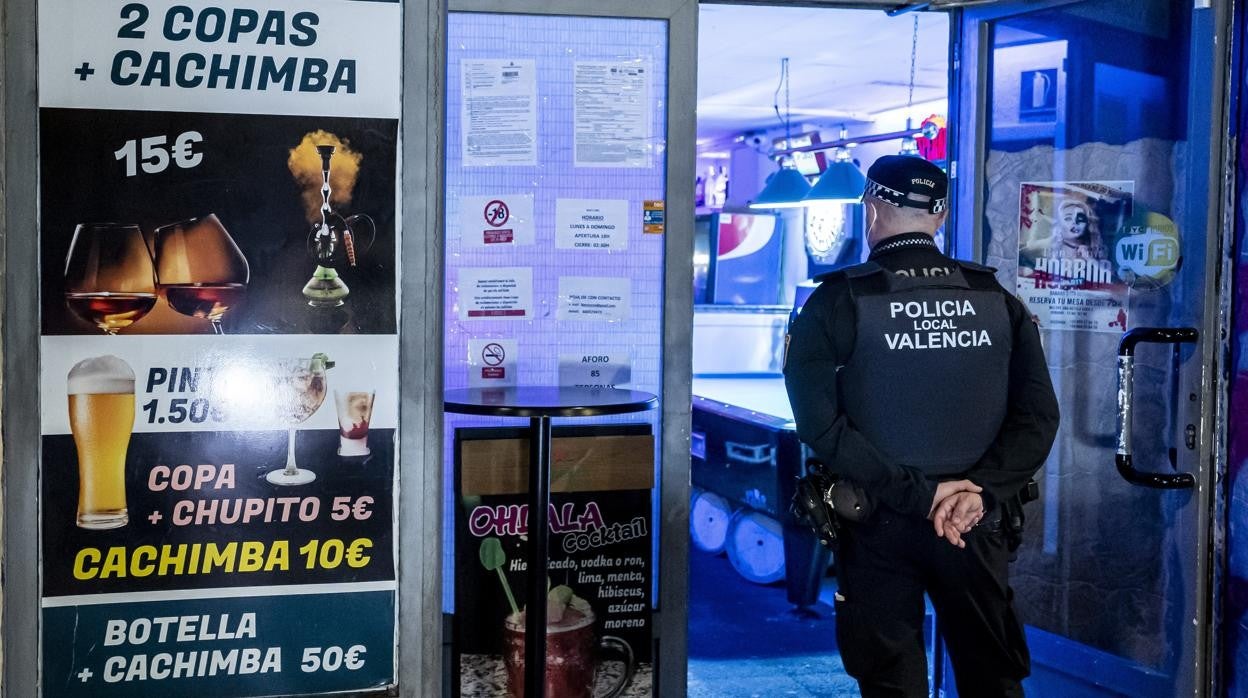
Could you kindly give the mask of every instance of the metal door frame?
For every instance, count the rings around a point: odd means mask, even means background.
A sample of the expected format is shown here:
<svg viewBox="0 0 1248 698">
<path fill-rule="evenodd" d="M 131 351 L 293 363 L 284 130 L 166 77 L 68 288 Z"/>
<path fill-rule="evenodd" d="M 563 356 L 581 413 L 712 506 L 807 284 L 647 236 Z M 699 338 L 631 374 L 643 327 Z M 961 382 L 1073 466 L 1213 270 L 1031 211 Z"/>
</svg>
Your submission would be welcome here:
<svg viewBox="0 0 1248 698">
<path fill-rule="evenodd" d="M 400 391 L 398 565 L 399 597 L 397 673 L 400 697 L 411 698 L 439 695 L 442 689 L 442 545 L 438 533 L 442 526 L 443 437 L 443 352 L 442 337 L 443 312 L 444 216 L 444 126 L 446 31 L 446 0 L 403 0 L 403 80 L 400 132 L 402 192 L 400 206 L 404 228 L 416 234 L 401 236 L 400 263 Z"/>
<path fill-rule="evenodd" d="M 4 173 L 3 282 L 3 411 L 0 426 L 3 436 L 4 547 L 3 552 L 3 644 L 5 696 L 37 696 L 38 664 L 39 564 L 38 535 L 29 535 L 32 522 L 38 528 L 37 487 L 40 450 L 39 385 L 39 333 L 38 250 L 37 125 L 36 0 L 3 0 L 4 104 Z M 9 357 L 21 357 L 20 365 Z"/>
<path fill-rule="evenodd" d="M 448 0 L 448 12 L 658 19 L 668 22 L 666 117 L 665 199 L 667 208 L 664 261 L 661 422 L 662 434 L 660 489 L 659 596 L 655 616 L 657 669 L 655 695 L 684 698 L 687 689 L 688 531 L 692 354 L 692 270 L 693 240 L 696 120 L 697 0 Z M 426 500 L 435 497 L 440 512 L 444 484 L 439 467 L 437 486 L 426 488 Z M 439 57 L 440 79 L 444 82 L 447 56 L 444 45 Z M 440 256 L 434 280 L 441 285 L 443 273 Z M 440 418 L 435 429 L 440 448 L 442 429 Z M 440 518 L 427 530 L 442 530 Z M 439 130 L 438 141 L 445 140 L 444 130 Z M 424 695 L 443 694 L 432 690 Z"/>
<path fill-rule="evenodd" d="M 1224 536 L 1215 513 L 1224 511 L 1224 481 L 1226 472 L 1227 374 L 1230 359 L 1229 328 L 1233 276 L 1230 269 L 1234 230 L 1233 179 L 1236 153 L 1228 104 L 1233 75 L 1229 67 L 1234 36 L 1231 19 L 1234 0 L 1180 0 L 1194 3 L 1193 23 L 1204 23 L 1212 35 L 1212 45 L 1193 44 L 1192 70 L 1207 69 L 1212 100 L 1208 106 L 1189 104 L 1188 123 L 1204 118 L 1209 120 L 1208 166 L 1204 172 L 1187 172 L 1187 180 L 1208 183 L 1205 260 L 1201 351 L 1199 447 L 1196 456 L 1196 534 L 1199 552 L 1193 577 L 1200 582 L 1194 594 L 1194 624 L 1190 628 L 1196 653 L 1191 668 L 1197 695 L 1216 695 L 1221 686 L 1219 625 L 1222 602 L 1220 583 L 1224 561 Z M 991 24 L 1002 19 L 1056 8 L 1088 0 L 1004 0 L 998 4 L 956 11 L 959 16 L 951 25 L 961 33 L 950 38 L 957 56 L 956 90 L 961 98 L 960 111 L 952 120 L 960 137 L 956 142 L 955 210 L 970 211 L 971 221 L 958 221 L 955 248 L 963 257 L 978 261 L 984 257 L 984 191 L 979 174 L 987 155 L 988 82 L 990 78 Z"/>
</svg>

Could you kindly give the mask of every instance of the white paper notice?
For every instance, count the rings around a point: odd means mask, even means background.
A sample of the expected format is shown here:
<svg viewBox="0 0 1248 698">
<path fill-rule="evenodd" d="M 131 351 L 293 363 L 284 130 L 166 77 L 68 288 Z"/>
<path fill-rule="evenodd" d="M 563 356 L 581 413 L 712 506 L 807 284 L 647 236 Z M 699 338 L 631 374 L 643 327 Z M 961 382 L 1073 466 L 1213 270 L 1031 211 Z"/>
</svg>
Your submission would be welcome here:
<svg viewBox="0 0 1248 698">
<path fill-rule="evenodd" d="M 604 352 L 565 354 L 559 354 L 559 385 L 575 387 L 616 387 L 631 382 L 631 359 L 626 352 Z"/>
<path fill-rule="evenodd" d="M 517 384 L 516 377 L 517 343 L 516 339 L 479 339 L 475 338 L 468 341 L 468 362 L 469 378 L 468 385 L 472 388 L 480 388 L 514 386 Z"/>
<path fill-rule="evenodd" d="M 628 237 L 628 200 L 619 200 L 556 199 L 556 249 L 621 250 L 627 249 Z"/>
<path fill-rule="evenodd" d="M 537 112 L 536 66 L 534 60 L 475 59 L 461 61 L 462 88 L 461 99 L 461 118 L 463 166 L 536 166 Z"/>
<path fill-rule="evenodd" d="M 462 197 L 460 201 L 460 230 L 463 245 L 471 247 L 489 247 L 534 244 L 533 195 L 529 194 Z"/>
<path fill-rule="evenodd" d="M 532 269 L 528 267 L 511 267 L 507 268 L 461 268 L 458 277 L 458 296 L 459 316 L 460 320 L 502 318 L 527 318 L 532 316 Z"/>
<path fill-rule="evenodd" d="M 575 167 L 616 167 L 643 168 L 651 166 L 649 105 L 650 73 L 647 65 L 638 61 L 610 62 L 575 62 L 574 79 Z"/>
<path fill-rule="evenodd" d="M 558 320 L 581 320 L 614 321 L 624 320 L 629 317 L 631 306 L 631 288 L 630 279 L 613 277 L 560 277 L 558 284 L 558 304 L 556 316 Z"/>
</svg>

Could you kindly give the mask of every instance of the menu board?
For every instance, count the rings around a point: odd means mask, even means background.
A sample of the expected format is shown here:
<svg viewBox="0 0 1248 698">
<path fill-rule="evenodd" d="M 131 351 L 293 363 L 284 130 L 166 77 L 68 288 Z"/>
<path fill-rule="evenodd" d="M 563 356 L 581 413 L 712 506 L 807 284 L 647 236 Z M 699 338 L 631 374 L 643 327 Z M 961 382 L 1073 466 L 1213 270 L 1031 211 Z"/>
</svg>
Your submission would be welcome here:
<svg viewBox="0 0 1248 698">
<path fill-rule="evenodd" d="M 277 696 L 383 689 L 396 683 L 396 432 L 398 421 L 397 257 L 399 236 L 397 141 L 401 77 L 401 6 L 378 0 L 270 0 L 264 3 L 150 2 L 39 0 L 41 329 L 41 686 L 47 697 Z"/>
<path fill-rule="evenodd" d="M 556 428 L 552 442 L 553 466 L 547 606 L 546 684 L 550 698 L 593 695 L 638 697 L 653 695 L 653 632 L 649 596 L 653 584 L 651 502 L 654 473 L 654 441 L 649 425 Z M 523 429 L 467 428 L 455 431 L 456 537 L 455 572 L 460 604 L 473 612 L 454 615 L 454 665 L 458 680 L 452 682 L 452 694 L 464 698 L 490 698 L 523 693 L 525 604 L 530 577 L 526 558 L 528 523 L 527 484 L 528 440 Z"/>
</svg>

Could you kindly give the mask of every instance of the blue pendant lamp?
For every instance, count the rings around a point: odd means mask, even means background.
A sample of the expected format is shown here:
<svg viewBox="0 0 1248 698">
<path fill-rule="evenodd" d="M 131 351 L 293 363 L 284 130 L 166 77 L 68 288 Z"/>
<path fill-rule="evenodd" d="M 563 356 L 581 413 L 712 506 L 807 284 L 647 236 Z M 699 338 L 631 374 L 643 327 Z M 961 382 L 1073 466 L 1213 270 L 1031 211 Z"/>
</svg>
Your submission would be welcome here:
<svg viewBox="0 0 1248 698">
<path fill-rule="evenodd" d="M 813 187 L 804 197 L 803 204 L 808 205 L 814 203 L 857 203 L 861 198 L 866 185 L 866 178 L 851 160 L 848 149 L 842 146 L 836 149 L 834 159 Z M 847 131 L 843 126 L 840 132 L 840 139 L 843 143 L 848 137 Z"/>
<path fill-rule="evenodd" d="M 780 167 L 768 180 L 763 189 L 748 206 L 752 209 L 770 209 L 802 207 L 806 205 L 803 200 L 812 188 L 803 175 L 791 166 L 786 160 L 782 160 Z M 785 92 L 785 137 L 784 148 L 791 148 L 788 67 L 789 58 L 785 57 L 782 61 L 781 79 Z M 778 104 L 774 106 L 779 115 Z"/>
<path fill-rule="evenodd" d="M 792 208 L 805 206 L 805 198 L 811 190 L 811 186 L 800 172 L 789 166 L 782 165 L 780 169 L 770 177 L 765 187 L 748 206 L 753 209 L 767 209 Z"/>
</svg>

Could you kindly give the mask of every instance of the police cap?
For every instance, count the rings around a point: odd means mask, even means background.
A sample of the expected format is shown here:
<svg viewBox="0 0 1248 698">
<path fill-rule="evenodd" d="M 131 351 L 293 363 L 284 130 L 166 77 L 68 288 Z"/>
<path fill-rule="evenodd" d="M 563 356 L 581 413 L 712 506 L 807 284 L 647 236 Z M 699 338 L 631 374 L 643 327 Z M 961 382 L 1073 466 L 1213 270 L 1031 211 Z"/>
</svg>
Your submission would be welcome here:
<svg viewBox="0 0 1248 698">
<path fill-rule="evenodd" d="M 945 211 L 948 204 L 948 177 L 938 166 L 920 157 L 897 155 L 880 157 L 868 170 L 865 195 L 875 197 L 893 206 L 919 208 L 935 214 Z"/>
</svg>

